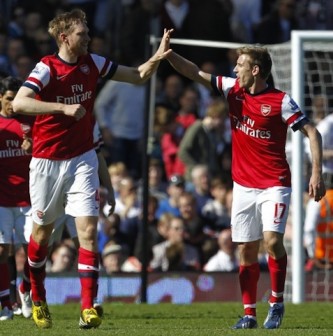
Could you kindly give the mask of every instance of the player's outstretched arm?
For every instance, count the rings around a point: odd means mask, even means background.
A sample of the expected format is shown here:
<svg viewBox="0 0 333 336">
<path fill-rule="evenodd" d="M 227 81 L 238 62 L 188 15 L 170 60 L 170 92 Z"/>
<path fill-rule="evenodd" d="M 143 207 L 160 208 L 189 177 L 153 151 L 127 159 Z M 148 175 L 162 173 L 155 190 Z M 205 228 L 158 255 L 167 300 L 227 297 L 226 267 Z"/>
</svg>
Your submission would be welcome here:
<svg viewBox="0 0 333 336">
<path fill-rule="evenodd" d="M 160 43 L 159 47 L 153 56 L 149 60 L 137 67 L 128 67 L 119 65 L 116 72 L 112 78 L 112 80 L 127 82 L 135 84 L 142 84 L 148 80 L 157 69 L 159 65 L 161 60 L 166 59 L 171 52 L 172 51 L 169 47 L 170 39 L 170 34 L 172 33 L 173 29 L 168 30 L 164 28 L 164 33 Z"/>
<path fill-rule="evenodd" d="M 200 70 L 198 66 L 189 60 L 176 53 L 172 51 L 167 55 L 167 59 L 173 68 L 178 72 L 184 76 L 209 88 L 211 88 L 211 79 L 212 75 L 208 73 L 206 73 Z"/>
</svg>

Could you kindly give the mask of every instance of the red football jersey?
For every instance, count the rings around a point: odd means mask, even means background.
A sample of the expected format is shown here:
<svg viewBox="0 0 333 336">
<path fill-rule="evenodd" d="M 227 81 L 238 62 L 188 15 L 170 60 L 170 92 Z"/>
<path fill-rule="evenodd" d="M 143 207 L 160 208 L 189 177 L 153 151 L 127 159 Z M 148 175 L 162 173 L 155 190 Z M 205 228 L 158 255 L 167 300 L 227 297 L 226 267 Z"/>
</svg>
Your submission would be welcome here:
<svg viewBox="0 0 333 336">
<path fill-rule="evenodd" d="M 232 133 L 232 176 L 234 181 L 243 186 L 262 189 L 274 186 L 291 186 L 291 175 L 289 166 L 286 157 L 285 149 L 287 136 L 287 130 L 289 125 L 295 131 L 308 120 L 298 106 L 286 93 L 271 87 L 257 94 L 250 94 L 244 88 L 240 88 L 237 80 L 233 78 L 219 76 L 213 78 L 212 84 L 213 88 L 225 96 L 229 105 L 229 111 Z"/>
<path fill-rule="evenodd" d="M 48 102 L 55 102 L 67 104 L 81 104 L 85 108 L 87 112 L 84 117 L 77 121 L 74 117 L 67 116 L 62 114 L 48 114 L 37 116 L 33 132 L 33 156 L 39 158 L 44 158 L 56 160 L 62 160 L 72 158 L 88 151 L 94 148 L 93 137 L 93 129 L 95 122 L 93 113 L 93 109 L 96 92 L 96 87 L 99 77 L 111 77 L 116 70 L 117 64 L 94 54 L 86 54 L 78 59 L 78 63 L 72 64 L 66 63 L 56 55 L 46 56 L 38 63 L 23 85 L 33 89 L 36 93 L 36 99 Z"/>
<path fill-rule="evenodd" d="M 5 117 L 0 114 L 0 170 L 1 174 L 0 179 L 0 206 L 5 207 L 19 207 L 30 206 L 29 187 L 29 164 L 31 159 L 31 155 L 26 153 L 21 147 L 23 140 L 23 133 L 31 137 L 31 132 L 35 118 L 30 116 L 18 115 L 14 117 Z"/>
</svg>

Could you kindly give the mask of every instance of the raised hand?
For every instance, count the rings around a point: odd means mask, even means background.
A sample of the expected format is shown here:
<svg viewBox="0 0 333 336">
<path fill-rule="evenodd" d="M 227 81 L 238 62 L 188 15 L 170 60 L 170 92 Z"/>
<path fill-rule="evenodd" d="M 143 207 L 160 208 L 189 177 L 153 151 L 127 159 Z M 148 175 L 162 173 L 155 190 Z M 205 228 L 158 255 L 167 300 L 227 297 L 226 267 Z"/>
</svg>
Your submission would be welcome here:
<svg viewBox="0 0 333 336">
<path fill-rule="evenodd" d="M 171 33 L 175 30 L 173 29 L 164 29 L 164 33 L 158 49 L 155 54 L 155 55 L 159 61 L 160 60 L 165 59 L 172 51 L 172 49 L 170 49 L 170 43 Z"/>
</svg>

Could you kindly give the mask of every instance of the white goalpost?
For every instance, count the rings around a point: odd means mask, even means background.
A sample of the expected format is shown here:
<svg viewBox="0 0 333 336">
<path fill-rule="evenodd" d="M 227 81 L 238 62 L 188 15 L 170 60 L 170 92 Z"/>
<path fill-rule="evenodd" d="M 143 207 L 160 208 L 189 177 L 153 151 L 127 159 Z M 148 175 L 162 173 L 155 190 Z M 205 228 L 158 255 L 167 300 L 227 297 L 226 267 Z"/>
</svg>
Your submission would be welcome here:
<svg viewBox="0 0 333 336">
<path fill-rule="evenodd" d="M 311 105 L 315 96 L 324 94 L 329 102 L 325 111 L 326 115 L 333 112 L 333 31 L 293 31 L 291 42 L 277 45 L 266 45 L 273 59 L 272 74 L 275 87 L 290 94 L 302 109 L 311 119 L 316 117 Z M 286 299 L 295 303 L 300 303 L 306 300 L 324 300 L 329 301 L 333 299 L 333 284 L 331 285 L 333 278 L 333 270 L 331 275 L 326 273 L 322 276 L 313 276 L 310 282 L 311 288 L 306 288 L 306 275 L 304 269 L 303 227 L 304 215 L 305 170 L 304 165 L 305 158 L 303 146 L 303 135 L 299 132 L 289 132 L 290 140 L 286 150 L 288 159 L 290 163 L 292 172 L 292 197 L 290 218 L 292 239 L 286 243 L 289 255 L 288 268 L 286 284 Z M 171 44 L 177 44 L 190 46 L 220 48 L 229 49 L 237 48 L 244 45 L 236 43 L 181 39 L 171 39 Z M 152 133 L 152 123 L 154 114 L 156 75 L 154 75 L 151 82 L 149 107 L 150 111 L 150 136 Z M 154 36 L 150 36 L 150 43 L 155 52 L 160 39 Z M 322 284 L 316 283 L 317 279 L 324 279 Z"/>
<path fill-rule="evenodd" d="M 292 151 L 293 155 L 292 168 L 292 183 L 293 187 L 292 200 L 292 238 L 292 303 L 302 303 L 305 299 L 304 276 L 304 263 L 300 262 L 304 260 L 303 237 L 303 224 L 304 220 L 303 197 L 304 186 L 303 179 L 303 145 L 301 132 L 294 132 L 292 139 Z M 320 50 L 327 50 L 332 53 L 333 36 L 333 32 L 313 31 L 293 31 L 291 42 L 291 63 L 292 67 L 291 71 L 292 95 L 304 111 L 305 107 L 304 86 L 306 68 L 304 62 L 305 56 L 304 52 L 308 49 L 313 50 L 313 44 L 320 42 Z M 330 67 L 331 77 L 333 74 L 332 59 L 331 57 Z M 330 83 L 323 82 L 322 85 L 328 85 L 332 86 L 332 78 Z M 326 95 L 327 92 L 320 92 Z"/>
</svg>

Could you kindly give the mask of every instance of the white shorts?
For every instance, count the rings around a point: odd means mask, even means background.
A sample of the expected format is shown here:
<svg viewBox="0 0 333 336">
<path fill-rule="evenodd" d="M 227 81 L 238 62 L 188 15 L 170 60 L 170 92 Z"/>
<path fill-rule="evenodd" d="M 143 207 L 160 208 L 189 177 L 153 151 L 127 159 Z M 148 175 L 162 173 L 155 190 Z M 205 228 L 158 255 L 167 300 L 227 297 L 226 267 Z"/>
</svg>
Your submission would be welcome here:
<svg viewBox="0 0 333 336">
<path fill-rule="evenodd" d="M 31 207 L 0 207 L 0 244 L 27 244 L 28 242 L 25 237 L 25 231 L 26 225 L 28 218 L 28 214 Z"/>
<path fill-rule="evenodd" d="M 99 186 L 98 167 L 98 161 L 95 149 L 88 152 L 68 160 L 53 160 L 36 158 L 32 158 L 30 165 L 30 195 L 32 206 L 32 218 L 35 223 L 42 225 L 53 223 L 63 212 L 74 217 L 89 216 L 98 216 L 99 210 L 99 203 L 98 190 Z"/>
<path fill-rule="evenodd" d="M 249 242 L 259 240 L 263 238 L 263 232 L 268 231 L 276 232 L 284 234 L 288 215 L 291 193 L 291 188 L 287 187 L 273 187 L 265 189 L 257 189 L 244 187 L 234 182 L 233 193 L 233 200 L 231 217 L 232 239 L 235 242 Z"/>
</svg>

